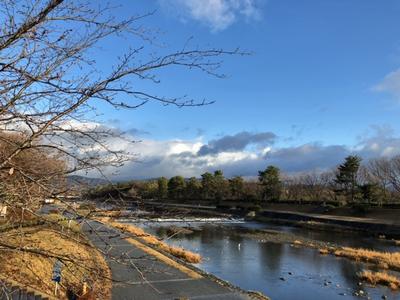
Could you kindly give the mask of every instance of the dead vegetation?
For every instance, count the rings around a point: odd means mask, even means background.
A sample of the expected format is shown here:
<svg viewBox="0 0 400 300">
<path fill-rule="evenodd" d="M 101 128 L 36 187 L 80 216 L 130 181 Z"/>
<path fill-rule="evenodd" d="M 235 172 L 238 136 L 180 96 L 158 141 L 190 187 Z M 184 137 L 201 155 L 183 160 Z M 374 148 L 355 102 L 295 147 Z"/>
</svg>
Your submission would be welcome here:
<svg viewBox="0 0 400 300">
<path fill-rule="evenodd" d="M 321 255 L 325 255 L 329 254 L 329 250 L 325 248 L 321 248 L 320 250 L 319 248 L 319 252 Z"/>
<path fill-rule="evenodd" d="M 190 229 L 184 227 L 172 226 L 168 226 L 170 227 L 166 228 L 166 234 L 170 237 L 178 235 L 183 235 L 192 234 L 194 231 Z"/>
<path fill-rule="evenodd" d="M 397 277 L 393 275 L 389 274 L 385 272 L 374 272 L 366 270 L 365 270 L 358 274 L 358 275 L 361 279 L 366 281 L 375 286 L 375 285 L 379 284 L 387 286 L 394 290 L 397 290 L 400 286 L 400 279 Z"/>
<path fill-rule="evenodd" d="M 400 252 L 383 252 L 358 248 L 343 247 L 333 250 L 333 254 L 337 256 L 349 258 L 354 260 L 372 263 L 382 267 L 387 268 L 394 270 L 400 270 Z"/>
<path fill-rule="evenodd" d="M 112 210 L 108 211 L 96 211 L 95 214 L 96 217 L 109 217 L 116 218 L 121 217 L 122 213 L 122 211 L 118 210 Z M 89 210 L 92 212 L 93 212 L 93 210 Z M 80 210 L 79 212 L 81 212 Z"/>
<path fill-rule="evenodd" d="M 111 282 L 109 279 L 111 275 L 107 265 L 102 255 L 83 240 L 79 241 L 66 234 L 62 234 L 51 229 L 37 228 L 27 228 L 22 232 L 19 230 L 12 230 L 4 234 L 3 240 L 17 248 L 22 245 L 23 249 L 16 251 L 11 251 L 0 248 L 0 258 L 2 262 L 2 275 L 21 284 L 21 285 L 30 287 L 48 294 L 53 294 L 54 290 L 54 282 L 52 282 L 52 271 L 56 260 L 62 261 L 62 275 L 59 298 L 66 299 L 67 292 L 76 294 L 83 299 L 110 299 Z M 90 288 L 84 296 L 84 284 Z"/>
<path fill-rule="evenodd" d="M 184 260 L 190 263 L 199 263 L 201 260 L 201 255 L 197 254 L 179 247 L 170 246 L 156 237 L 147 233 L 142 229 L 133 225 L 129 224 L 125 224 L 114 221 L 108 218 L 100 218 L 99 220 L 123 231 L 128 232 L 134 235 L 149 244 L 176 257 Z"/>
</svg>

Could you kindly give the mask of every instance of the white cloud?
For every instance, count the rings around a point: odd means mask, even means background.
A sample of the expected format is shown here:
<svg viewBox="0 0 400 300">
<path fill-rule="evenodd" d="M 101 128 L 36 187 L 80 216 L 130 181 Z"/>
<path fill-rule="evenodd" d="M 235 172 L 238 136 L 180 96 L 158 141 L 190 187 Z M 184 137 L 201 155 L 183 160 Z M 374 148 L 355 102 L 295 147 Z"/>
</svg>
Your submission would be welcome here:
<svg viewBox="0 0 400 300">
<path fill-rule="evenodd" d="M 162 7 L 168 11 L 168 13 L 178 13 L 182 21 L 185 21 L 189 18 L 200 22 L 210 27 L 212 31 L 220 31 L 226 29 L 240 18 L 244 18 L 247 20 L 255 20 L 259 19 L 261 14 L 258 5 L 259 0 L 158 0 Z"/>
<path fill-rule="evenodd" d="M 179 140 L 172 143 L 171 142 L 170 148 L 167 150 L 170 152 L 166 153 L 169 155 L 178 154 L 186 152 L 196 153 L 200 148 L 202 145 L 203 144 L 199 142 L 195 142 L 181 141 Z"/>
<path fill-rule="evenodd" d="M 143 178 L 153 178 L 163 176 L 170 177 L 178 174 L 185 177 L 198 176 L 205 172 L 219 169 L 223 170 L 226 176 L 240 175 L 249 177 L 256 176 L 258 170 L 263 170 L 268 164 L 276 165 L 284 171 L 289 173 L 329 169 L 341 163 L 346 156 L 352 154 L 356 154 L 366 159 L 384 156 L 391 156 L 400 154 L 400 137 L 396 136 L 390 129 L 379 127 L 372 127 L 364 137 L 360 138 L 359 143 L 353 146 L 339 145 L 323 145 L 319 143 L 309 143 L 291 147 L 275 147 L 271 145 L 264 148 L 252 147 L 221 148 L 221 151 L 209 152 L 205 154 L 199 153 L 199 149 L 215 141 L 206 141 L 202 139 L 186 140 L 167 140 L 161 141 L 150 139 L 145 139 L 138 143 L 129 143 L 123 140 L 113 139 L 109 142 L 114 150 L 123 150 L 137 154 L 137 159 L 129 162 L 117 169 L 110 168 L 104 171 L 113 179 L 123 180 Z M 242 141 L 242 134 L 237 134 L 219 138 L 224 142 L 228 137 L 230 141 L 235 137 Z M 259 132 L 250 136 L 259 136 Z"/>
<path fill-rule="evenodd" d="M 373 89 L 374 91 L 383 92 L 390 94 L 400 101 L 400 68 L 386 75 L 381 82 L 374 86 Z"/>
</svg>

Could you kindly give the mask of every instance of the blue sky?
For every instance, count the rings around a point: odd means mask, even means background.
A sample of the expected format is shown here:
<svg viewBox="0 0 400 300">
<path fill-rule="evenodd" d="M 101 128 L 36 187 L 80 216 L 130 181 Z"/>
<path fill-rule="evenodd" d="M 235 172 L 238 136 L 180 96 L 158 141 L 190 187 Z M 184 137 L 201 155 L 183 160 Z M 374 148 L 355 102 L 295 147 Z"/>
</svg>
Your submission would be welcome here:
<svg viewBox="0 0 400 300">
<path fill-rule="evenodd" d="M 400 121 L 400 2 L 395 0 L 380 1 L 358 0 L 167 0 L 149 0 L 121 1 L 120 16 L 156 11 L 153 15 L 143 20 L 142 25 L 161 30 L 159 51 L 179 50 L 190 36 L 192 46 L 215 47 L 229 49 L 239 48 L 252 52 L 251 56 L 241 57 L 237 56 L 225 57 L 222 72 L 229 76 L 224 79 L 218 79 L 199 72 L 171 68 L 160 73 L 160 85 L 145 87 L 158 94 L 172 96 L 189 95 L 193 98 L 215 100 L 215 104 L 198 108 L 165 107 L 154 102 L 134 111 L 113 111 L 105 106 L 99 106 L 102 121 L 111 126 L 134 133 L 133 137 L 144 141 L 133 149 L 141 158 L 140 167 L 133 163 L 122 172 L 122 177 L 152 177 L 159 175 L 171 176 L 175 172 L 198 176 L 201 172 L 217 168 L 224 168 L 227 174 L 250 176 L 271 162 L 288 172 L 335 166 L 347 153 L 358 153 L 366 158 L 377 156 L 398 154 Z M 108 61 L 132 42 L 119 40 L 110 50 L 96 53 L 102 60 Z M 207 158 L 200 158 L 199 147 L 214 147 Z M 261 134 L 274 134 L 274 139 L 259 138 Z"/>
</svg>

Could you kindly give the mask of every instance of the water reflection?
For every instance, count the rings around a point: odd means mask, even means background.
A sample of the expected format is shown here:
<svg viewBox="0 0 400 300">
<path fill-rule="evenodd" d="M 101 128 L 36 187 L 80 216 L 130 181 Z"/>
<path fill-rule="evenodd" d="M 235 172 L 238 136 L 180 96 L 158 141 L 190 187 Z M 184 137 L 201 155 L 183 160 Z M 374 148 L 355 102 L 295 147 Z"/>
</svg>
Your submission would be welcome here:
<svg viewBox="0 0 400 300">
<path fill-rule="evenodd" d="M 237 234 L 238 224 L 215 225 L 195 224 L 189 224 L 194 232 L 186 235 L 178 234 L 167 240 L 168 243 L 190 249 L 200 253 L 204 259 L 198 266 L 206 271 L 214 274 L 244 289 L 261 291 L 273 299 L 322 299 L 326 300 L 335 299 L 361 299 L 352 293 L 361 289 L 366 292 L 371 299 L 381 299 L 381 295 L 385 295 L 390 299 L 400 299 L 400 295 L 385 288 L 372 288 L 365 286 L 360 286 L 356 274 L 363 269 L 363 264 L 354 262 L 344 258 L 338 258 L 331 255 L 322 256 L 316 250 L 293 246 L 288 244 L 270 243 L 260 242 L 253 239 L 243 237 Z M 350 235 L 344 234 L 333 235 L 328 233 L 314 233 L 296 228 L 280 227 L 270 225 L 276 230 L 290 231 L 297 234 L 331 242 L 345 242 L 349 245 L 357 246 L 368 241 L 368 245 L 372 248 L 385 249 L 392 249 L 391 246 L 380 241 L 355 235 L 350 239 Z M 172 225 L 165 223 L 150 223 L 145 226 L 147 231 L 151 231 L 161 237 L 167 237 L 166 227 Z M 265 225 L 251 223 L 239 225 L 243 227 L 258 228 Z M 188 224 L 175 224 L 173 226 L 187 226 Z"/>
</svg>

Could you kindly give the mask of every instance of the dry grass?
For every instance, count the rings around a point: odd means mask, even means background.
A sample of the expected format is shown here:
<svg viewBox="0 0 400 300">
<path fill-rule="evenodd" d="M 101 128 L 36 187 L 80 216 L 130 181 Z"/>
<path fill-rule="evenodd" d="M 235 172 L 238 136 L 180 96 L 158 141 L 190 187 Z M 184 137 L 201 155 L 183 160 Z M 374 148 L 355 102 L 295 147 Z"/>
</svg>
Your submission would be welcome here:
<svg viewBox="0 0 400 300">
<path fill-rule="evenodd" d="M 390 269 L 396 270 L 400 270 L 400 252 L 382 252 L 371 250 L 351 248 L 349 247 L 345 247 L 334 250 L 333 253 L 337 256 L 345 257 L 356 260 L 373 263 Z"/>
<path fill-rule="evenodd" d="M 191 277 L 191 278 L 198 279 L 202 278 L 202 275 L 197 272 L 178 262 L 168 257 L 159 251 L 154 249 L 147 245 L 133 238 L 127 238 L 126 240 L 130 243 L 134 245 L 138 248 L 149 254 L 168 265 L 169 265 L 177 269 Z"/>
<path fill-rule="evenodd" d="M 62 275 L 59 299 L 66 299 L 66 293 L 68 289 L 74 291 L 78 296 L 82 294 L 84 279 L 90 287 L 90 294 L 93 299 L 110 299 L 111 281 L 109 280 L 111 273 L 103 257 L 98 251 L 83 243 L 75 241 L 70 237 L 49 229 L 32 230 L 27 228 L 21 236 L 21 231 L 12 231 L 8 232 L 7 237 L 2 236 L 2 241 L 12 245 L 19 245 L 22 238 L 24 247 L 40 251 L 50 255 L 46 256 L 30 252 L 20 251 L 0 251 L 0 257 L 2 264 L 1 269 L 1 273 L 8 278 L 27 286 L 51 295 L 54 290 L 54 284 L 51 279 L 53 267 L 56 259 L 50 256 L 55 255 L 64 258 L 63 262 Z"/>
<path fill-rule="evenodd" d="M 374 285 L 375 285 L 379 284 L 387 286 L 394 290 L 398 289 L 400 286 L 400 279 L 395 276 L 389 274 L 385 272 L 378 272 L 364 271 L 358 274 L 360 278 Z"/>
<path fill-rule="evenodd" d="M 49 223 L 55 225 L 61 226 L 66 230 L 70 230 L 79 233 L 81 230 L 80 224 L 78 223 L 74 220 L 70 220 L 67 218 L 59 214 L 51 213 L 42 217 Z"/>
<path fill-rule="evenodd" d="M 161 250 L 166 252 L 178 258 L 180 258 L 190 263 L 199 263 L 201 260 L 201 255 L 197 254 L 179 247 L 170 246 L 164 242 L 160 240 L 154 236 L 147 233 L 142 229 L 133 225 L 129 224 L 124 224 L 117 222 L 113 221 L 108 218 L 100 218 L 99 220 L 121 230 L 125 232 L 128 232 L 138 237 L 147 243 L 156 247 Z"/>
<path fill-rule="evenodd" d="M 329 254 L 329 250 L 326 248 L 321 248 L 320 250 L 319 248 L 319 252 L 321 255 L 325 255 Z"/>
<path fill-rule="evenodd" d="M 102 217 L 109 217 L 116 218 L 121 217 L 122 213 L 120 210 L 116 210 L 112 211 L 97 211 L 95 212 L 95 216 Z"/>
</svg>

